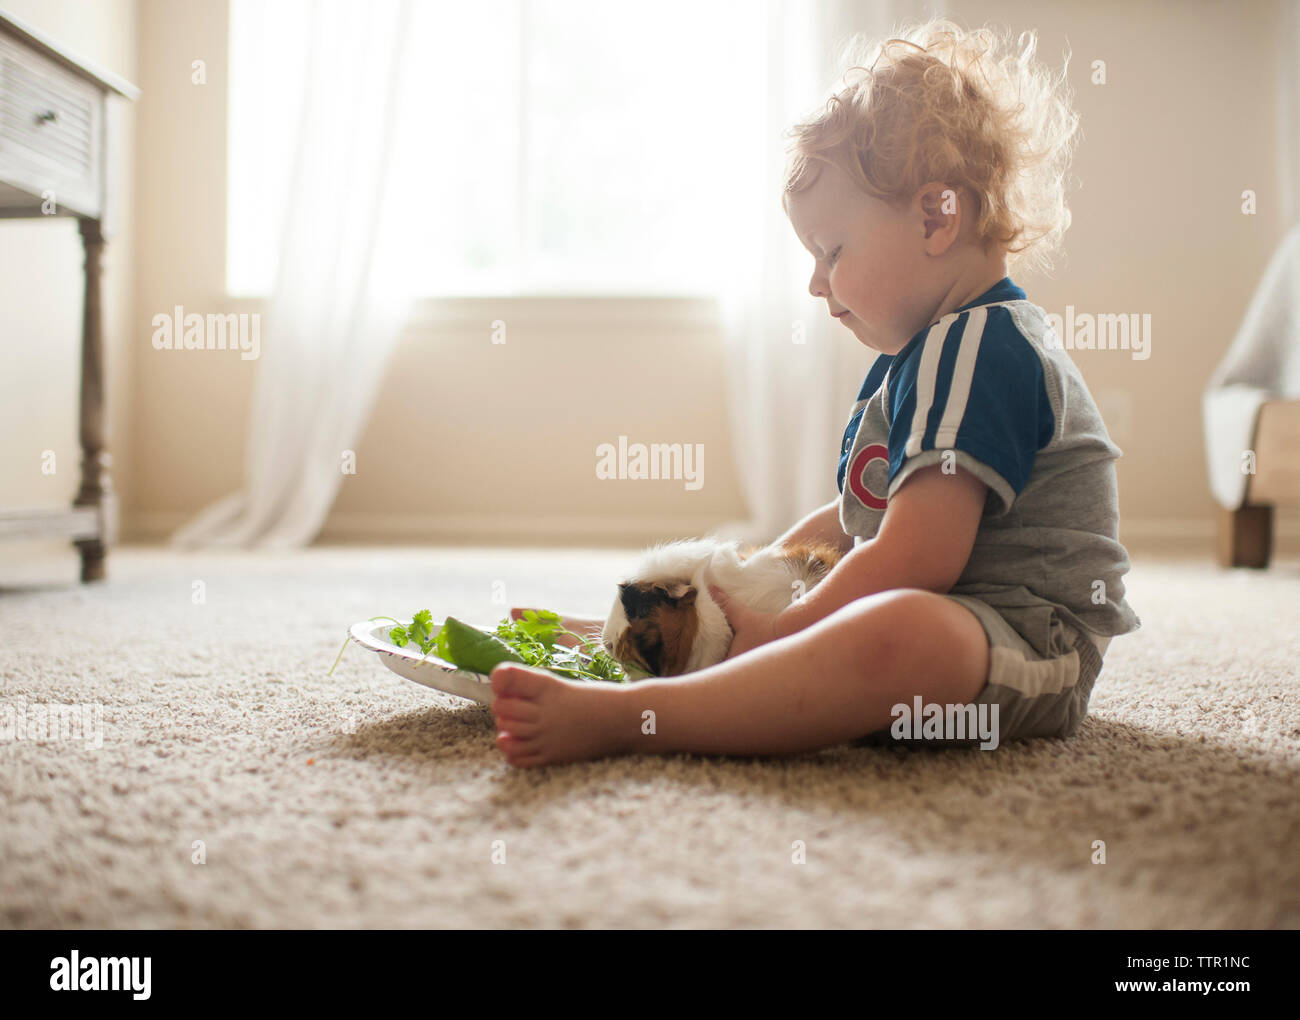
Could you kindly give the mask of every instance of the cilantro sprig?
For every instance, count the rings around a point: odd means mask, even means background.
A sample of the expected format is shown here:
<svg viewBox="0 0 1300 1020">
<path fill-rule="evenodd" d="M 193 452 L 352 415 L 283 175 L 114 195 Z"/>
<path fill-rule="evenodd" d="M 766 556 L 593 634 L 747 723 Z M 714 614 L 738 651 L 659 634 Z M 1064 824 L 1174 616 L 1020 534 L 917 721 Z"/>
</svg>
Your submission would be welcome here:
<svg viewBox="0 0 1300 1020">
<path fill-rule="evenodd" d="M 436 638 L 431 636 L 432 626 L 432 618 L 429 610 L 423 610 L 415 614 L 410 624 L 406 626 L 399 624 L 390 629 L 389 639 L 399 647 L 405 647 L 408 641 L 413 642 L 420 647 L 422 654 L 427 656 L 436 644 Z"/>
<path fill-rule="evenodd" d="M 630 678 L 623 664 L 606 650 L 600 642 L 565 628 L 558 613 L 540 610 L 525 610 L 520 620 L 504 619 L 497 626 L 495 634 L 513 648 L 529 664 L 575 678 L 615 682 L 628 682 Z M 581 642 L 577 648 L 556 643 L 561 635 L 569 635 Z"/>
</svg>

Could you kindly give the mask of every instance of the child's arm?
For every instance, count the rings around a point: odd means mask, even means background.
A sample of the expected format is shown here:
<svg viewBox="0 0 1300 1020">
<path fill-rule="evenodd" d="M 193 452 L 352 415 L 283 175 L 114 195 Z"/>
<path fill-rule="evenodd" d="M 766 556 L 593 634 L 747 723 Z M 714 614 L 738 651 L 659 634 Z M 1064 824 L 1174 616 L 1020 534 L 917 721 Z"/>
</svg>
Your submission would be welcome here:
<svg viewBox="0 0 1300 1020">
<path fill-rule="evenodd" d="M 826 505 L 810 513 L 774 542 L 773 547 L 784 545 L 790 542 L 816 540 L 829 543 L 838 548 L 842 556 L 854 549 L 854 539 L 843 531 L 839 518 L 840 499 L 838 497 Z"/>
<path fill-rule="evenodd" d="M 953 475 L 943 473 L 941 465 L 936 464 L 916 471 L 890 499 L 877 536 L 851 550 L 814 589 L 775 617 L 775 637 L 780 638 L 798 632 L 857 599 L 883 591 L 901 588 L 919 588 L 945 595 L 957 581 L 968 561 L 983 512 L 988 487 L 967 470 L 958 467 Z"/>
</svg>

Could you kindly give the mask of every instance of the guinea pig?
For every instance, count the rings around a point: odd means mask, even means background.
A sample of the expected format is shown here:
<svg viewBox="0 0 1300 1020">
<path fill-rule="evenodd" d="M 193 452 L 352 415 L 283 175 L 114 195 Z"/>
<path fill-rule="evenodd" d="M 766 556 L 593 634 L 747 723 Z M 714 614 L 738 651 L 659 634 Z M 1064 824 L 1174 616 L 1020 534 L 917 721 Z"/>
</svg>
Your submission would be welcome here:
<svg viewBox="0 0 1300 1020">
<path fill-rule="evenodd" d="M 841 557 L 837 547 L 817 541 L 741 549 L 738 542 L 707 539 L 660 542 L 645 552 L 630 577 L 618 584 L 618 596 L 601 633 L 604 647 L 622 661 L 640 666 L 655 676 L 681 675 L 724 661 L 732 639 L 732 631 L 720 607 L 707 591 L 712 583 L 734 600 L 760 612 L 777 613 L 821 582 Z"/>
</svg>

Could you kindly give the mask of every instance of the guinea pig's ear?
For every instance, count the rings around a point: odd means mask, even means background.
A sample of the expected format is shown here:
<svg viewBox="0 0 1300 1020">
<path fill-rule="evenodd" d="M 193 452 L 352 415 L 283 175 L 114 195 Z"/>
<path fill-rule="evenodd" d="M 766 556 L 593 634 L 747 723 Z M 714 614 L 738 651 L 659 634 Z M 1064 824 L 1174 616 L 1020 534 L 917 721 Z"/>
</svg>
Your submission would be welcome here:
<svg viewBox="0 0 1300 1020">
<path fill-rule="evenodd" d="M 698 592 L 695 587 L 684 582 L 674 582 L 667 587 L 666 592 L 669 597 L 674 600 L 675 605 L 680 608 L 689 606 L 695 603 Z"/>
</svg>

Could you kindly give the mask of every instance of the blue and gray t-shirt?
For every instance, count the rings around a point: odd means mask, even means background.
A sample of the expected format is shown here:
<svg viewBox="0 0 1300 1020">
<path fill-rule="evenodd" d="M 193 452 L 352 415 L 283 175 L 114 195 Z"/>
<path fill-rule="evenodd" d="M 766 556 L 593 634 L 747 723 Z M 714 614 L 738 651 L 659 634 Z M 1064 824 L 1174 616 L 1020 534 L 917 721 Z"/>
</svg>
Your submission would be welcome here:
<svg viewBox="0 0 1300 1020">
<path fill-rule="evenodd" d="M 962 466 L 988 485 L 986 505 L 969 560 L 951 594 L 975 596 L 997 608 L 1055 606 L 1066 623 L 1106 637 L 1136 631 L 1141 621 L 1124 600 L 1128 555 L 1118 540 L 1118 500 L 1114 461 L 1122 452 L 1112 441 L 1082 377 L 1046 321 L 1044 310 L 1026 300 L 1025 292 L 1007 276 L 983 294 L 915 335 L 896 355 L 879 355 L 867 374 L 845 431 L 838 471 L 841 525 L 858 545 L 876 535 L 889 498 L 915 470 L 933 464 Z"/>
</svg>

